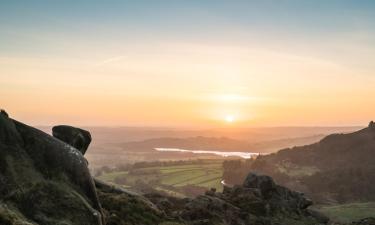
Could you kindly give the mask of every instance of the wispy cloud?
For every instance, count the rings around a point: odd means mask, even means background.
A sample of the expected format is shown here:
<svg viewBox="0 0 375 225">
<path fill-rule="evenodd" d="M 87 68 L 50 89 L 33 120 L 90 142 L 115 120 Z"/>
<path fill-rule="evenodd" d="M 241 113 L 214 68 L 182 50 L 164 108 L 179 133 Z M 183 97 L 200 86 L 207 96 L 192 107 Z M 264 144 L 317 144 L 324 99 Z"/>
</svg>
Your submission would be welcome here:
<svg viewBox="0 0 375 225">
<path fill-rule="evenodd" d="M 122 57 L 124 56 L 115 56 L 117 57 L 112 57 L 104 60 L 94 65 L 97 66 L 101 66 L 115 62 L 119 61 L 124 58 Z"/>
</svg>

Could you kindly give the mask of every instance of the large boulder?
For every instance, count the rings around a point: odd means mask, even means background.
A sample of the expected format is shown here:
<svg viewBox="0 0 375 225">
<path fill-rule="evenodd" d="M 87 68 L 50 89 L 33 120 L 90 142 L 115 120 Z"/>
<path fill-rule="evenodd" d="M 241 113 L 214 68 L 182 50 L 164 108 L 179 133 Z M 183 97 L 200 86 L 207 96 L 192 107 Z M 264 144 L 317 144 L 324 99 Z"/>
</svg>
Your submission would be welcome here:
<svg viewBox="0 0 375 225">
<path fill-rule="evenodd" d="M 267 195 L 269 192 L 275 190 L 276 186 L 276 185 L 272 178 L 268 176 L 264 175 L 259 175 L 255 173 L 249 173 L 245 180 L 243 184 L 244 187 L 249 188 L 254 188 L 259 189 L 262 193 L 263 195 Z"/>
<path fill-rule="evenodd" d="M 54 126 L 52 129 L 52 133 L 54 137 L 72 146 L 77 149 L 84 155 L 88 147 L 92 140 L 91 135 L 88 131 L 78 128 L 70 126 L 64 125 L 60 125 L 58 126 Z"/>
<path fill-rule="evenodd" d="M 93 181 L 82 153 L 75 148 L 41 131 L 9 118 L 5 112 L 0 112 L 0 224 L 28 224 L 51 225 L 102 225 L 104 221 L 100 204 Z"/>
</svg>

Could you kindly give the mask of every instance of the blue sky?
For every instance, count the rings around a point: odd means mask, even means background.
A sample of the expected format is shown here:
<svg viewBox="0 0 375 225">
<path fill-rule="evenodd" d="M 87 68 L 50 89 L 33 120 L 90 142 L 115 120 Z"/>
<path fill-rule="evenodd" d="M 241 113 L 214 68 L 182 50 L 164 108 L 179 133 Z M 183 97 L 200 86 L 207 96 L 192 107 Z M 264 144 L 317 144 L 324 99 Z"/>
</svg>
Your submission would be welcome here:
<svg viewBox="0 0 375 225">
<path fill-rule="evenodd" d="M 15 113 L 20 118 L 35 124 L 53 124 L 61 122 L 90 125 L 94 124 L 115 125 L 151 125 L 215 124 L 223 118 L 232 117 L 246 125 L 353 125 L 366 124 L 375 110 L 375 81 L 375 0 L 302 0 L 222 1 L 218 0 L 184 1 L 174 0 L 166 1 L 8 1 L 0 0 L 0 100 L 5 108 Z M 180 105 L 179 109 L 170 109 L 171 105 Z"/>
<path fill-rule="evenodd" d="M 0 1 L 0 41 L 0 49 L 3 54 L 44 54 L 53 53 L 54 47 L 44 45 L 44 41 L 32 36 L 50 35 L 65 38 L 69 41 L 82 41 L 95 37 L 112 40 L 126 39 L 133 40 L 174 39 L 194 40 L 209 39 L 216 41 L 231 41 L 235 42 L 239 39 L 254 38 L 268 38 L 277 36 L 281 43 L 283 39 L 308 40 L 331 38 L 338 38 L 338 36 L 353 32 L 364 32 L 373 34 L 375 27 L 375 2 L 370 0 L 352 1 L 339 0 L 333 1 L 287 1 L 283 0 L 271 1 L 174 1 L 169 1 Z M 374 41 L 372 36 L 371 39 L 366 41 L 373 45 Z"/>
</svg>

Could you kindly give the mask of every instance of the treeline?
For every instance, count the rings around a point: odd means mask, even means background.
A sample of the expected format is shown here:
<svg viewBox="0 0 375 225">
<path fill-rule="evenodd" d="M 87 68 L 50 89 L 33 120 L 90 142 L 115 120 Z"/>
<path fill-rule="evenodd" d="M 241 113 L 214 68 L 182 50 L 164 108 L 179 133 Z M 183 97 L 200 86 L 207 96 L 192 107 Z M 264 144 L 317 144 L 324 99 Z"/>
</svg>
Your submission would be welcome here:
<svg viewBox="0 0 375 225">
<path fill-rule="evenodd" d="M 313 175 L 304 177 L 301 182 L 308 186 L 311 193 L 312 197 L 318 200 L 324 200 L 322 194 L 326 193 L 331 195 L 329 197 L 334 199 L 340 203 L 362 201 L 375 201 L 375 166 L 371 167 L 366 167 L 344 168 L 331 170 L 322 172 L 318 172 Z"/>
<path fill-rule="evenodd" d="M 325 203 L 334 201 L 339 203 L 369 201 L 375 201 L 375 165 L 371 166 L 364 166 L 336 168 L 317 172 L 313 174 L 300 177 L 294 177 L 281 172 L 271 161 L 263 160 L 261 157 L 256 160 L 237 160 L 225 161 L 223 164 L 223 179 L 229 184 L 241 184 L 249 172 L 259 172 L 273 177 L 278 184 L 285 186 L 298 191 L 302 191 L 318 203 Z"/>
<path fill-rule="evenodd" d="M 247 173 L 251 170 L 251 166 L 253 162 L 252 158 L 247 160 L 227 160 L 223 162 L 223 179 L 226 183 L 231 184 L 238 184 L 242 183 L 246 174 Z"/>
</svg>

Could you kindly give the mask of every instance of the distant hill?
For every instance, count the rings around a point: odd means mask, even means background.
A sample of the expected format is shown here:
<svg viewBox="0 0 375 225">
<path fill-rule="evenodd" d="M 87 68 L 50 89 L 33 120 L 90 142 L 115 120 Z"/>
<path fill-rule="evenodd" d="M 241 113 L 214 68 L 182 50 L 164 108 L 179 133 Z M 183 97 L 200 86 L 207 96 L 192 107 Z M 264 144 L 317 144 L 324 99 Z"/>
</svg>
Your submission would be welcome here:
<svg viewBox="0 0 375 225">
<path fill-rule="evenodd" d="M 224 178 L 229 182 L 238 183 L 237 178 L 232 174 L 237 174 L 238 180 L 244 177 L 243 173 L 247 173 L 252 170 L 261 172 L 272 176 L 279 182 L 291 188 L 306 192 L 319 201 L 347 202 L 350 201 L 375 200 L 375 165 L 374 161 L 375 147 L 375 126 L 372 121 L 367 128 L 351 133 L 345 134 L 333 134 L 326 137 L 314 144 L 298 147 L 284 149 L 272 154 L 258 157 L 256 160 L 244 162 L 236 166 L 235 163 L 227 163 L 224 173 Z"/>
<path fill-rule="evenodd" d="M 350 127 L 261 127 L 239 128 L 228 128 L 206 129 L 171 128 L 155 127 L 82 127 L 87 130 L 90 130 L 93 138 L 93 144 L 98 144 L 119 143 L 139 141 L 162 138 L 185 138 L 202 136 L 203 137 L 214 137 L 218 138 L 223 137 L 255 143 L 285 139 L 309 137 L 320 135 L 325 136 L 332 133 L 348 133 L 362 128 L 363 127 Z M 50 133 L 52 127 L 45 126 L 37 128 L 49 133 Z"/>
<path fill-rule="evenodd" d="M 373 166 L 374 164 L 373 154 L 375 153 L 375 127 L 372 121 L 368 127 L 353 133 L 343 134 L 333 134 L 326 137 L 314 144 L 298 147 L 284 149 L 277 152 L 277 153 L 266 156 L 263 159 L 272 164 L 284 164 L 288 163 L 300 166 L 312 166 L 316 167 L 320 170 L 325 170 L 341 168 L 360 167 L 366 167 Z"/>
<path fill-rule="evenodd" d="M 176 148 L 192 150 L 207 150 L 230 151 L 237 151 L 261 153 L 267 153 L 283 147 L 296 146 L 294 145 L 312 143 L 321 139 L 324 135 L 315 135 L 315 136 L 292 138 L 268 141 L 253 143 L 241 140 L 234 139 L 225 137 L 205 137 L 201 136 L 184 138 L 168 138 L 170 137 L 150 139 L 142 141 L 138 141 L 122 143 L 115 145 L 121 148 L 125 151 L 138 151 L 136 152 L 145 151 L 154 151 L 154 148 L 158 148 L 162 147 L 167 148 Z"/>
<path fill-rule="evenodd" d="M 219 128 L 211 129 L 191 128 L 151 127 L 82 127 L 87 130 L 90 130 L 93 140 L 90 146 L 90 150 L 86 156 L 90 162 L 90 168 L 97 168 L 103 166 L 112 166 L 118 164 L 130 163 L 142 161 L 167 160 L 180 160 L 198 158 L 211 158 L 210 155 L 179 153 L 172 154 L 163 152 L 155 153 L 153 148 L 162 146 L 167 148 L 171 146 L 159 144 L 165 139 L 165 144 L 171 139 L 177 139 L 175 144 L 180 148 L 187 147 L 192 150 L 215 150 L 232 151 L 233 147 L 229 148 L 224 145 L 201 143 L 200 147 L 205 145 L 205 149 L 198 148 L 194 143 L 190 144 L 186 143 L 190 139 L 197 137 L 216 138 L 220 143 L 221 137 L 234 140 L 234 142 L 242 142 L 231 144 L 240 151 L 246 151 L 260 153 L 270 153 L 284 148 L 315 143 L 330 133 L 343 133 L 352 132 L 361 128 L 358 127 L 279 127 Z M 44 126 L 38 128 L 50 134 L 51 127 Z M 219 156 L 211 156 L 216 158 Z"/>
<path fill-rule="evenodd" d="M 144 140 L 145 141 L 130 142 L 119 144 L 125 151 L 154 151 L 154 148 L 158 148 L 162 147 L 169 148 L 176 148 L 196 150 L 196 149 L 205 150 L 212 150 L 235 151 L 243 150 L 246 151 L 251 151 L 251 146 L 248 142 L 227 138 L 223 137 L 219 138 L 211 137 L 207 137 L 197 136 L 199 137 L 181 138 L 159 138 Z"/>
</svg>

